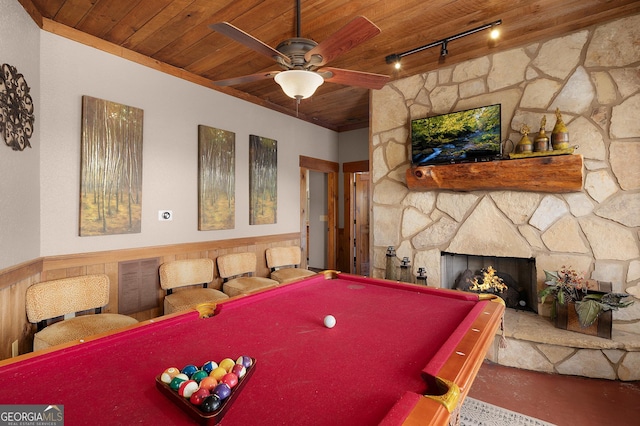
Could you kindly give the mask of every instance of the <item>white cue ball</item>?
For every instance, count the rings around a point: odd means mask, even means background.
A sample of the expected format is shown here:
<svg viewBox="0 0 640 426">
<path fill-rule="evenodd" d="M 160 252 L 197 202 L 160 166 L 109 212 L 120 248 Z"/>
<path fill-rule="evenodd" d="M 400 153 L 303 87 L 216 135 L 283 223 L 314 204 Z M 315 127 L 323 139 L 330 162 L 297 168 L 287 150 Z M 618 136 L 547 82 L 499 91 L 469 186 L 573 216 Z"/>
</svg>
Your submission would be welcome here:
<svg viewBox="0 0 640 426">
<path fill-rule="evenodd" d="M 324 319 L 324 323 L 325 327 L 329 328 L 333 328 L 336 324 L 336 320 L 334 316 L 330 315 L 326 315 Z"/>
</svg>

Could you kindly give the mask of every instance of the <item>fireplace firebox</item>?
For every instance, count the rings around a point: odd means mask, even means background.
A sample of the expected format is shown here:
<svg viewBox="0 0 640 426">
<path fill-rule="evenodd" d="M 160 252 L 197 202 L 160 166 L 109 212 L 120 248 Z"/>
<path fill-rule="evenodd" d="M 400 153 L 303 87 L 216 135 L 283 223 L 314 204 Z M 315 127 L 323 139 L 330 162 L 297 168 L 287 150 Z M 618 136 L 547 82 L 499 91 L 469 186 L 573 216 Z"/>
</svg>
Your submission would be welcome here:
<svg viewBox="0 0 640 426">
<path fill-rule="evenodd" d="M 535 258 L 500 257 L 492 256 L 481 256 L 456 253 L 441 252 L 441 288 L 468 290 L 469 278 L 482 277 L 482 271 L 490 267 L 496 270 L 496 275 L 510 288 L 503 296 L 508 308 L 538 312 Z"/>
</svg>

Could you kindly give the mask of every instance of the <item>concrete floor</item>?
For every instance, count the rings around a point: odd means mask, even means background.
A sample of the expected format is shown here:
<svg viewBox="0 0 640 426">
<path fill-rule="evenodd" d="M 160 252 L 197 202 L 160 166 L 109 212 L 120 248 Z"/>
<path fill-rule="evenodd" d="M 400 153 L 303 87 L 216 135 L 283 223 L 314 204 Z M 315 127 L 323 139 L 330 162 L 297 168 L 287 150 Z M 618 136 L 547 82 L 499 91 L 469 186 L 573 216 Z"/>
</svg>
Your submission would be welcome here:
<svg viewBox="0 0 640 426">
<path fill-rule="evenodd" d="M 562 426 L 627 426 L 640 426 L 640 381 L 628 382 L 543 373 L 503 366 L 485 361 L 469 392 L 469 396 L 498 406 Z"/>
</svg>

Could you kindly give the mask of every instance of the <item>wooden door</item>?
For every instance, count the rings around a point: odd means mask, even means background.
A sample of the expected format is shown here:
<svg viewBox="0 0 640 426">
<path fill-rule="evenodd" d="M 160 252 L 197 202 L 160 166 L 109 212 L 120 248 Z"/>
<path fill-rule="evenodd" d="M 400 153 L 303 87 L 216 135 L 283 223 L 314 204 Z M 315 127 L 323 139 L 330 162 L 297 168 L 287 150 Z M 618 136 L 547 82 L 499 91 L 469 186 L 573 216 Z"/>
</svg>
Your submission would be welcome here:
<svg viewBox="0 0 640 426">
<path fill-rule="evenodd" d="M 307 200 L 307 192 L 308 172 L 312 170 L 327 174 L 327 224 L 326 265 L 327 269 L 335 269 L 337 260 L 337 227 L 338 193 L 338 178 L 339 164 L 330 161 L 303 156 L 299 156 L 300 176 L 300 230 L 301 248 L 304 252 L 302 258 L 304 263 L 303 267 L 306 267 L 306 260 L 308 257 L 308 230 L 307 215 L 308 211 Z"/>
<path fill-rule="evenodd" d="M 369 245 L 369 194 L 370 176 L 369 172 L 361 172 L 355 174 L 354 186 L 353 187 L 354 193 L 353 198 L 355 202 L 353 206 L 354 212 L 353 216 L 354 218 L 354 259 L 355 273 L 359 275 L 369 276 L 370 272 Z"/>
</svg>

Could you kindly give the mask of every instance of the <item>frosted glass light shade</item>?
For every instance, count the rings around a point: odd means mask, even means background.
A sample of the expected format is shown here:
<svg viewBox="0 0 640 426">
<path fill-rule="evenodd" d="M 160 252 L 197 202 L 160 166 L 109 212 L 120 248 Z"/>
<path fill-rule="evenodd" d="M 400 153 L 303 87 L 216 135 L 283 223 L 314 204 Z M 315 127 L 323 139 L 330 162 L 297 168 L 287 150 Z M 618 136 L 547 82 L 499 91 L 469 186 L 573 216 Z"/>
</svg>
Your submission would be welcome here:
<svg viewBox="0 0 640 426">
<path fill-rule="evenodd" d="M 313 95 L 316 90 L 324 81 L 323 77 L 316 72 L 304 70 L 287 70 L 277 74 L 274 79 L 281 87 L 287 96 L 296 99 L 305 99 Z"/>
</svg>

